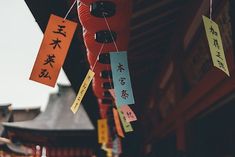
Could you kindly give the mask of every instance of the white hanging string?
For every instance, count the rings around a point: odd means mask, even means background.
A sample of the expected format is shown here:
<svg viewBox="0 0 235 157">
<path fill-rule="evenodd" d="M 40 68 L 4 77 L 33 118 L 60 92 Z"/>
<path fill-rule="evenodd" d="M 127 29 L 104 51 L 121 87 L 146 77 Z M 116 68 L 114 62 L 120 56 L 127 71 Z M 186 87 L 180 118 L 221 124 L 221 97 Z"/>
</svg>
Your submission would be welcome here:
<svg viewBox="0 0 235 157">
<path fill-rule="evenodd" d="M 115 46 L 117 52 L 119 52 L 118 49 L 117 45 L 115 41 L 112 33 L 109 25 L 104 13 L 103 12 L 103 16 L 105 20 L 105 22 L 109 30 L 110 34 L 112 38 L 112 40 Z"/>
<path fill-rule="evenodd" d="M 103 49 L 104 45 L 103 43 L 98 54 L 96 58 L 96 60 L 92 68 L 92 72 L 93 71 L 96 65 L 98 60 L 99 60 L 99 57 Z"/>
<path fill-rule="evenodd" d="M 82 3 L 78 0 L 77 1 L 77 9 L 80 5 Z"/>
<path fill-rule="evenodd" d="M 78 0 L 77 7 L 81 7 L 79 6 L 83 5 L 85 6 L 88 7 L 90 6 Z"/>
<path fill-rule="evenodd" d="M 67 18 L 67 17 L 71 11 L 75 4 L 76 2 L 77 4 L 77 8 L 82 5 L 89 7 L 89 5 L 87 5 L 78 0 L 74 0 L 74 3 L 73 3 L 68 11 L 65 16 L 64 19 L 65 21 Z M 81 5 L 80 6 L 80 4 L 81 4 Z"/>
<path fill-rule="evenodd" d="M 67 18 L 67 17 L 76 3 L 77 2 L 78 4 L 78 0 L 74 0 L 74 1 L 70 8 L 66 14 L 64 18 L 65 21 Z"/>
<path fill-rule="evenodd" d="M 212 21 L 212 17 L 213 5 L 213 0 L 210 0 L 210 18 Z"/>
</svg>

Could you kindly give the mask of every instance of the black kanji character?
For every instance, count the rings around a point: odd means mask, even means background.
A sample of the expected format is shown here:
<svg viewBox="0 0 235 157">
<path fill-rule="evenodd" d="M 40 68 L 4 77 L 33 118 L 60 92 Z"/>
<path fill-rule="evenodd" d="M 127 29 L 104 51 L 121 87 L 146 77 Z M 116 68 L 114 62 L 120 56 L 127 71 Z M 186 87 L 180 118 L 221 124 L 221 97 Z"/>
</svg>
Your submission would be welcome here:
<svg viewBox="0 0 235 157">
<path fill-rule="evenodd" d="M 127 116 L 130 118 L 134 118 L 134 117 L 131 112 L 126 112 Z"/>
<path fill-rule="evenodd" d="M 213 39 L 213 42 L 214 46 L 218 48 L 219 50 L 219 44 L 217 39 Z"/>
<path fill-rule="evenodd" d="M 100 125 L 101 128 L 105 128 L 105 125 L 103 124 Z"/>
<path fill-rule="evenodd" d="M 125 79 L 127 78 L 121 77 L 119 80 L 119 81 L 121 85 L 125 85 Z"/>
<path fill-rule="evenodd" d="M 58 29 L 57 30 L 59 31 L 53 31 L 53 33 L 55 33 L 63 35 L 65 38 L 66 36 L 66 32 L 63 31 L 63 29 L 67 26 L 59 25 L 58 24 Z"/>
<path fill-rule="evenodd" d="M 121 72 L 125 70 L 122 64 L 120 62 L 117 69 L 117 71 Z"/>
<path fill-rule="evenodd" d="M 41 72 L 39 76 L 40 78 L 44 77 L 42 78 L 49 78 L 51 81 L 51 78 L 48 71 L 46 70 L 48 69 L 41 69 Z"/>
<path fill-rule="evenodd" d="M 219 60 L 217 60 L 217 62 L 220 68 L 224 69 L 225 70 L 224 64 Z"/>
<path fill-rule="evenodd" d="M 84 89 L 87 88 L 87 84 L 85 82 L 82 86 Z"/>
<path fill-rule="evenodd" d="M 104 139 L 106 138 L 102 135 L 101 138 L 102 141 L 106 140 Z M 103 132 L 101 134 L 105 134 Z"/>
<path fill-rule="evenodd" d="M 210 27 L 210 31 L 213 35 L 217 36 L 218 33 L 216 32 L 212 26 Z"/>
<path fill-rule="evenodd" d="M 83 88 L 80 92 L 80 93 L 82 96 L 85 90 Z"/>
<path fill-rule="evenodd" d="M 127 99 L 129 95 L 127 92 L 127 90 L 122 90 L 121 92 L 121 96 L 123 99 Z"/>
<path fill-rule="evenodd" d="M 221 56 L 221 54 L 218 50 L 216 56 L 222 60 L 223 60 Z"/>
<path fill-rule="evenodd" d="M 88 74 L 87 80 L 90 81 L 91 80 L 91 76 L 89 75 Z"/>
<path fill-rule="evenodd" d="M 57 38 L 56 40 L 53 39 L 51 44 L 50 42 L 50 45 L 54 45 L 53 48 L 54 49 L 58 46 L 60 49 L 61 47 L 59 43 L 62 43 L 60 42 L 62 41 Z"/>
<path fill-rule="evenodd" d="M 49 64 L 52 68 L 53 66 L 52 62 L 53 63 L 55 63 L 55 55 L 54 54 L 52 55 L 47 55 L 47 59 L 45 60 L 44 61 L 44 65 Z"/>
</svg>

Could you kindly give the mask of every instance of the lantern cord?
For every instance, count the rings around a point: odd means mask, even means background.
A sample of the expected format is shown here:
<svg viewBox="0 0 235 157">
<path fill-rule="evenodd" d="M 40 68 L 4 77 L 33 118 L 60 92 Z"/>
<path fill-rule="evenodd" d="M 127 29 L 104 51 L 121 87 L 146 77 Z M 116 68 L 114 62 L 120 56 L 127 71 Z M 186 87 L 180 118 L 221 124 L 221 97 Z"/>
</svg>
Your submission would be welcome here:
<svg viewBox="0 0 235 157">
<path fill-rule="evenodd" d="M 67 18 L 67 17 L 71 11 L 77 1 L 77 8 L 81 5 L 79 4 L 87 6 L 88 8 L 89 6 L 85 4 L 78 0 L 74 0 L 74 1 L 70 8 L 66 14 L 64 18 L 65 21 Z"/>
<path fill-rule="evenodd" d="M 103 16 L 105 20 L 105 22 L 109 30 L 110 34 L 112 38 L 112 40 L 115 46 L 117 53 L 118 51 L 119 53 L 118 48 L 113 36 L 109 25 L 104 13 L 103 12 Z"/>
<path fill-rule="evenodd" d="M 74 0 L 74 1 L 70 8 L 66 14 L 64 18 L 65 21 L 67 18 L 67 17 L 76 3 L 78 3 L 78 0 Z"/>
<path fill-rule="evenodd" d="M 210 18 L 212 21 L 212 17 L 213 5 L 213 0 L 210 0 Z"/>
</svg>

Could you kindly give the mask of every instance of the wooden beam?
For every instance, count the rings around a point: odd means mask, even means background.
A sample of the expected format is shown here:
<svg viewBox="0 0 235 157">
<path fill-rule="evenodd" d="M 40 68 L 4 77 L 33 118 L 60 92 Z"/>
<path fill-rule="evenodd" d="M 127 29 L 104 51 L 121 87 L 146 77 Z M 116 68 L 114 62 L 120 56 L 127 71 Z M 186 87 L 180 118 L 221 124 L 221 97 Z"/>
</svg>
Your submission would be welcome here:
<svg viewBox="0 0 235 157">
<path fill-rule="evenodd" d="M 139 33 L 135 33 L 135 34 L 131 32 L 131 37 L 130 41 L 133 41 L 141 38 L 144 39 L 145 39 L 146 36 L 152 36 L 153 34 L 156 35 L 154 34 L 158 35 L 158 32 L 162 33 L 163 28 L 165 30 L 169 30 L 172 26 L 175 21 L 176 20 L 171 20 L 173 21 L 168 21 L 164 23 L 160 23 L 162 24 L 155 26 L 157 27 L 151 27 L 148 29 Z"/>
<path fill-rule="evenodd" d="M 137 29 L 141 29 L 139 28 L 143 29 L 143 27 L 151 23 L 152 24 L 151 26 L 158 24 L 159 24 L 163 21 L 169 21 L 169 19 L 174 19 L 176 15 L 175 16 L 175 12 L 180 8 L 176 8 L 171 10 L 167 12 L 165 12 L 163 13 L 158 16 L 153 16 L 153 17 L 141 22 L 142 23 L 136 24 L 133 26 L 131 26 L 131 31 L 133 31 Z"/>
<path fill-rule="evenodd" d="M 163 43 L 161 42 L 166 42 L 168 41 L 169 43 L 171 34 L 169 32 L 166 34 L 164 34 L 160 36 L 153 36 L 147 39 L 146 39 L 142 42 L 141 43 L 141 38 L 138 42 L 132 43 L 131 42 L 128 50 L 133 51 L 139 51 L 141 49 L 146 49 L 150 46 L 152 45 L 159 46 Z"/>
<path fill-rule="evenodd" d="M 161 2 L 154 0 L 153 1 L 153 3 L 149 3 L 149 1 L 143 0 L 144 1 L 142 2 L 147 4 L 147 6 L 138 2 L 138 6 L 142 7 L 142 10 L 138 11 L 133 13 L 132 18 L 136 18 L 142 16 L 147 13 L 151 11 L 153 11 L 159 9 L 161 7 L 163 7 L 168 4 L 174 1 L 175 0 L 165 0 Z M 145 8 L 147 9 L 144 9 Z"/>
</svg>

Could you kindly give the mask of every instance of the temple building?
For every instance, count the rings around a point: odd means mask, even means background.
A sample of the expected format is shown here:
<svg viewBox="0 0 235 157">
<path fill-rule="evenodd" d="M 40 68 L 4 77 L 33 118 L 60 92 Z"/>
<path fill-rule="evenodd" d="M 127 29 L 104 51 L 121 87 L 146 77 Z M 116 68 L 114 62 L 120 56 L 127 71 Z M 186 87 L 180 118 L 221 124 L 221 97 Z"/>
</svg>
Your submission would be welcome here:
<svg viewBox="0 0 235 157">
<path fill-rule="evenodd" d="M 71 87 L 67 86 L 59 85 L 59 89 L 58 93 L 51 94 L 49 98 L 48 104 L 46 110 L 38 115 L 37 117 L 32 120 L 16 122 L 3 123 L 6 130 L 9 138 L 16 143 L 18 142 L 25 146 L 34 150 L 32 155 L 35 156 L 46 156 L 57 157 L 61 156 L 66 157 L 78 156 L 85 157 L 91 156 L 95 153 L 96 149 L 96 144 L 93 139 L 96 138 L 96 133 L 94 127 L 89 118 L 82 106 L 75 116 L 71 111 L 68 106 L 71 104 L 75 97 L 75 94 Z"/>
</svg>

